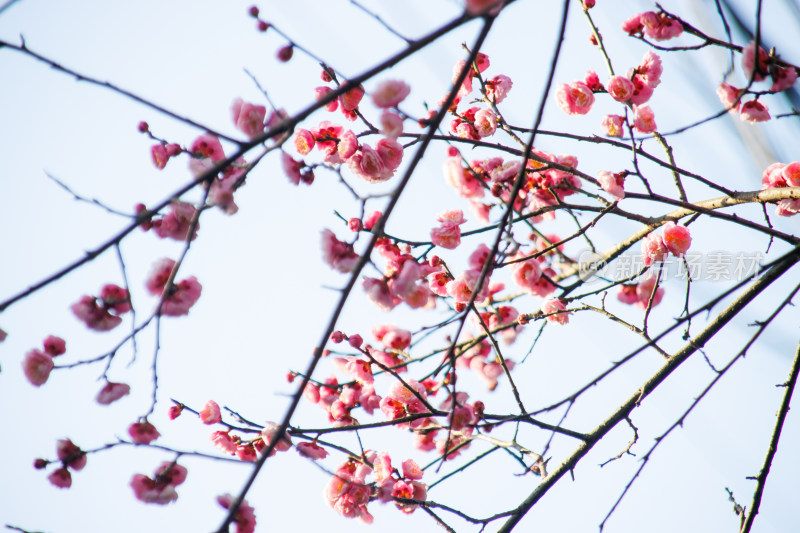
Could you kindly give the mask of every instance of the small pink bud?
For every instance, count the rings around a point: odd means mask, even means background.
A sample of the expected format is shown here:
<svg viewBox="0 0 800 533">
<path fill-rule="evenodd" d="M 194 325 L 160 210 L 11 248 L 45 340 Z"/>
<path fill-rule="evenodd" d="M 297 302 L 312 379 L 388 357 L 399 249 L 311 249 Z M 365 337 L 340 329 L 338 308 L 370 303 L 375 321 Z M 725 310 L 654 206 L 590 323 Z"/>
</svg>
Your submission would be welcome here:
<svg viewBox="0 0 800 533">
<path fill-rule="evenodd" d="M 256 6 L 252 6 L 251 8 L 250 6 L 249 12 L 250 16 L 255 18 L 259 16 L 259 8 Z"/>
<path fill-rule="evenodd" d="M 356 334 L 351 336 L 350 336 L 348 340 L 349 344 L 354 348 L 358 349 L 362 344 L 363 343 L 363 339 L 360 335 Z"/>
<path fill-rule="evenodd" d="M 332 333 L 330 339 L 331 337 L 331 341 L 337 344 L 342 342 L 345 338 L 344 334 L 340 331 L 337 330 Z"/>
<path fill-rule="evenodd" d="M 264 21 L 259 20 L 257 26 L 258 31 L 262 32 L 266 32 L 269 28 L 270 24 Z"/>
<path fill-rule="evenodd" d="M 332 78 L 328 72 L 329 71 L 323 70 L 320 76 L 323 81 L 327 83 L 332 81 Z"/>
<path fill-rule="evenodd" d="M 183 410 L 183 406 L 181 405 L 174 405 L 169 408 L 168 412 L 168 416 L 170 420 L 173 420 L 180 416 Z"/>
<path fill-rule="evenodd" d="M 296 373 L 292 372 L 288 372 L 286 376 L 286 379 L 288 383 L 292 383 L 295 379 L 297 375 Z"/>
<path fill-rule="evenodd" d="M 138 125 L 138 131 L 141 133 L 145 133 L 149 132 L 149 126 L 147 122 L 143 121 L 140 121 Z"/>
<path fill-rule="evenodd" d="M 50 463 L 46 460 L 41 458 L 36 458 L 33 464 L 33 465 L 35 469 L 40 470 L 46 468 L 46 466 Z"/>
<path fill-rule="evenodd" d="M 354 217 L 354 218 L 349 219 L 348 224 L 349 229 L 354 232 L 358 232 L 362 231 L 363 227 L 363 222 L 359 219 Z"/>
<path fill-rule="evenodd" d="M 289 44 L 279 49 L 277 55 L 277 59 L 282 62 L 287 62 L 292 59 L 293 53 L 293 45 Z"/>
</svg>

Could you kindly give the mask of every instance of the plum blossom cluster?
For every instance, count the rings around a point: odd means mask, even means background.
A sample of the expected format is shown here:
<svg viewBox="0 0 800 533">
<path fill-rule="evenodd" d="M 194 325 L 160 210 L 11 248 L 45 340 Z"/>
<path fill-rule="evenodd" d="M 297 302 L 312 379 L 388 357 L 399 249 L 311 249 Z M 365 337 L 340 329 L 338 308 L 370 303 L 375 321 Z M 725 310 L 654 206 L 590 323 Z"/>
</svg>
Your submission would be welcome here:
<svg viewBox="0 0 800 533">
<path fill-rule="evenodd" d="M 131 310 L 130 296 L 128 290 L 113 284 L 106 284 L 101 289 L 98 297 L 83 295 L 71 308 L 74 315 L 85 324 L 87 328 L 100 332 L 109 331 L 123 322 L 121 316 Z"/>
<path fill-rule="evenodd" d="M 772 82 L 768 92 L 777 93 L 791 88 L 797 82 L 798 72 L 793 66 L 779 66 L 777 57 L 768 54 L 761 46 L 756 52 L 756 41 L 752 41 L 742 49 L 742 67 L 749 86 L 753 82 L 760 82 L 770 78 Z M 746 102 L 742 102 L 742 98 L 748 93 L 749 89 L 741 89 L 724 82 L 717 89 L 717 94 L 722 102 L 731 113 L 738 112 L 741 120 L 753 123 L 769 121 L 771 117 L 767 106 L 756 97 Z"/>
<path fill-rule="evenodd" d="M 145 282 L 148 293 L 162 298 L 159 310 L 160 314 L 166 316 L 182 316 L 187 315 L 192 306 L 198 301 L 203 287 L 193 275 L 177 283 L 172 282 L 167 289 L 167 284 L 176 265 L 174 260 L 167 258 L 162 258 L 154 263 Z"/>
<path fill-rule="evenodd" d="M 762 190 L 775 188 L 792 187 L 800 187 L 800 162 L 795 161 L 788 164 L 774 163 L 768 166 L 765 170 L 762 176 Z M 792 216 L 800 212 L 800 198 L 786 198 L 788 199 L 779 200 L 776 207 L 775 214 L 781 216 Z"/>
<path fill-rule="evenodd" d="M 460 225 L 466 223 L 461 210 L 449 210 L 439 214 L 436 220 L 440 222 L 440 226 L 431 230 L 431 240 L 434 245 L 449 249 L 455 249 L 461 244 L 461 234 Z"/>
<path fill-rule="evenodd" d="M 56 448 L 58 460 L 61 462 L 61 467 L 53 471 L 48 477 L 49 482 L 59 488 L 70 488 L 72 484 L 72 478 L 70 470 L 79 471 L 83 469 L 87 463 L 86 453 L 69 439 L 62 439 L 57 441 Z M 44 459 L 36 459 L 34 462 L 34 468 L 39 469 L 45 469 L 50 462 Z"/>
<path fill-rule="evenodd" d="M 650 266 L 655 262 L 662 261 L 666 258 L 668 253 L 672 253 L 675 257 L 682 257 L 690 247 L 692 239 L 689 230 L 684 226 L 680 226 L 669 220 L 663 227 L 662 234 L 660 235 L 654 232 L 649 233 L 646 237 L 642 239 L 642 251 L 644 266 Z"/>
<path fill-rule="evenodd" d="M 185 481 L 188 472 L 186 468 L 174 462 L 164 462 L 156 469 L 152 478 L 146 476 L 142 474 L 135 474 L 130 483 L 132 489 L 136 498 L 145 503 L 151 503 L 163 505 L 176 501 L 178 497 L 175 487 L 181 484 Z"/>
<path fill-rule="evenodd" d="M 563 112 L 572 115 L 583 115 L 590 111 L 595 99 L 594 94 L 605 92 L 616 101 L 631 106 L 633 113 L 633 126 L 642 133 L 651 133 L 657 130 L 654 114 L 650 106 L 646 104 L 652 96 L 655 88 L 660 84 L 663 69 L 660 57 L 652 51 L 647 51 L 640 65 L 629 70 L 625 76 L 613 75 L 603 87 L 595 70 L 588 71 L 583 81 L 559 84 L 556 94 L 557 103 Z M 612 137 L 622 137 L 625 118 L 620 115 L 607 115 L 602 123 L 605 134 Z"/>
<path fill-rule="evenodd" d="M 242 500 L 233 519 L 236 526 L 236 533 L 254 533 L 256 525 L 255 509 L 245 500 Z M 225 510 L 230 509 L 234 502 L 234 498 L 231 494 L 227 493 L 216 498 L 218 502 Z"/>
<path fill-rule="evenodd" d="M 505 75 L 497 75 L 484 81 L 481 75 L 490 65 L 489 57 L 485 54 L 478 53 L 473 65 L 468 68 L 467 73 L 449 110 L 455 116 L 448 127 L 453 135 L 467 139 L 476 140 L 491 136 L 497 131 L 498 117 L 491 107 L 472 106 L 460 112 L 457 110 L 460 102 L 472 94 L 474 82 L 476 76 L 481 84 L 481 91 L 483 98 L 487 104 L 494 106 L 502 102 L 507 96 L 513 85 L 512 79 Z M 452 81 L 456 83 L 467 63 L 463 60 L 454 65 Z M 439 106 L 445 103 L 446 96 L 439 101 Z"/>
<path fill-rule="evenodd" d="M 313 130 L 299 129 L 295 136 L 295 147 L 300 155 L 307 155 L 315 148 L 322 153 L 324 162 L 333 165 L 345 164 L 358 177 L 370 183 L 376 183 L 386 181 L 392 177 L 402 161 L 403 147 L 394 138 L 386 136 L 377 141 L 374 147 L 360 142 L 352 131 L 328 121 L 323 121 Z M 284 168 L 292 181 L 296 181 L 294 177 L 299 170 L 293 170 L 292 166 L 284 162 Z M 306 163 L 294 161 L 288 154 L 283 156 L 285 161 L 289 159 L 295 162 L 294 166 L 300 169 L 307 167 Z M 394 128 L 386 131 L 392 135 L 400 134 Z M 302 173 L 295 178 L 302 179 Z"/>
<path fill-rule="evenodd" d="M 683 26 L 679 21 L 663 12 L 656 13 L 651 11 L 635 15 L 623 22 L 622 29 L 630 35 L 640 35 L 658 41 L 668 40 L 679 36 L 683 31 Z"/>
<path fill-rule="evenodd" d="M 650 273 L 637 283 L 619 285 L 617 296 L 618 300 L 629 305 L 634 305 L 642 309 L 646 309 L 649 306 L 653 307 L 661 303 L 665 290 L 657 285 L 658 279 Z"/>
<path fill-rule="evenodd" d="M 472 209 L 478 219 L 483 222 L 488 222 L 492 203 L 481 202 L 487 189 L 498 202 L 506 203 L 510 201 L 515 179 L 521 173 L 521 161 L 507 161 L 500 157 L 494 157 L 483 160 L 474 160 L 467 166 L 457 151 L 450 151 L 443 166 L 445 181 L 454 188 L 457 194 L 470 201 Z M 555 206 L 567 196 L 574 194 L 582 188 L 582 181 L 570 170 L 577 169 L 578 161 L 575 156 L 568 154 L 555 155 L 545 151 L 533 148 L 524 171 L 526 176 L 523 186 L 514 200 L 514 209 L 521 210 L 527 208 L 532 211 Z M 546 218 L 553 218 L 553 214 L 546 210 L 544 215 L 532 217 L 532 222 L 538 222 Z"/>
<path fill-rule="evenodd" d="M 409 459 L 402 463 L 402 473 L 392 466 L 391 459 L 387 453 L 378 453 L 372 450 L 365 452 L 366 461 L 360 462 L 351 459 L 337 468 L 327 485 L 324 492 L 326 500 L 333 509 L 343 516 L 349 518 L 356 518 L 369 525 L 374 519 L 367 509 L 368 503 L 376 499 L 382 502 L 395 501 L 397 508 L 406 513 L 412 513 L 418 505 L 405 500 L 425 501 L 427 494 L 427 485 L 421 482 L 424 473 L 413 460 Z M 374 476 L 374 482 L 366 480 L 369 475 Z"/>
<path fill-rule="evenodd" d="M 45 383 L 54 367 L 53 358 L 66 353 L 66 342 L 62 338 L 51 335 L 44 339 L 43 344 L 43 350 L 33 349 L 26 353 L 22 362 L 23 373 L 32 385 L 39 387 Z"/>
</svg>

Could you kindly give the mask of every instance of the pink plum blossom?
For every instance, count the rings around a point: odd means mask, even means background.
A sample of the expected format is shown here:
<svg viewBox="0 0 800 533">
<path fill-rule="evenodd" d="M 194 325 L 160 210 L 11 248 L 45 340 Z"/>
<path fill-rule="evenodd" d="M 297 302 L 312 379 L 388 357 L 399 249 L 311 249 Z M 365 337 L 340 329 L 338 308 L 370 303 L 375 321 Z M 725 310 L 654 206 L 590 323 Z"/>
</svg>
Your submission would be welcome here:
<svg viewBox="0 0 800 533">
<path fill-rule="evenodd" d="M 338 156 L 343 161 L 347 161 L 351 156 L 355 154 L 359 146 L 358 140 L 355 134 L 351 130 L 347 130 L 342 135 L 338 145 Z"/>
<path fill-rule="evenodd" d="M 266 444 L 271 445 L 276 438 L 280 425 L 269 421 L 264 424 L 264 427 L 261 431 L 262 438 Z M 280 451 L 286 451 L 290 449 L 292 445 L 291 439 L 287 433 L 284 433 L 283 437 L 276 443 L 273 452 Z"/>
<path fill-rule="evenodd" d="M 374 105 L 379 108 L 390 108 L 395 107 L 409 95 L 410 91 L 410 86 L 403 81 L 397 80 L 386 80 L 379 83 L 375 90 L 371 93 Z"/>
<path fill-rule="evenodd" d="M 301 456 L 310 458 L 314 460 L 324 459 L 328 456 L 328 452 L 323 448 L 314 442 L 303 442 L 296 445 L 297 450 Z"/>
<path fill-rule="evenodd" d="M 590 88 L 585 83 L 578 81 L 570 83 L 559 84 L 556 94 L 557 101 L 560 108 L 566 113 L 570 115 L 581 115 L 589 112 L 594 102 L 594 96 Z"/>
<path fill-rule="evenodd" d="M 401 144 L 391 139 L 385 138 L 377 141 L 375 148 L 383 164 L 389 172 L 393 173 L 398 168 L 402 161 L 403 155 L 403 148 Z"/>
<path fill-rule="evenodd" d="M 48 477 L 48 481 L 53 485 L 59 488 L 70 488 L 72 483 L 72 479 L 71 474 L 66 468 L 59 468 L 51 473 Z"/>
<path fill-rule="evenodd" d="M 115 328 L 122 323 L 122 319 L 118 316 L 112 315 L 106 307 L 102 305 L 102 299 L 99 303 L 97 298 L 86 295 L 70 307 L 74 315 L 86 325 L 90 329 L 97 331 L 108 331 Z"/>
<path fill-rule="evenodd" d="M 153 479 L 141 474 L 134 475 L 130 483 L 136 498 L 145 503 L 153 503 L 162 505 L 176 501 L 178 496 L 175 487 L 185 481 L 187 474 L 187 469 L 176 463 L 164 462 L 156 471 Z"/>
<path fill-rule="evenodd" d="M 56 445 L 57 457 L 63 464 L 65 468 L 68 467 L 76 471 L 79 471 L 83 469 L 87 463 L 87 457 L 81 448 L 76 445 L 69 439 L 59 439 Z"/>
<path fill-rule="evenodd" d="M 661 236 L 654 232 L 652 232 L 642 239 L 642 248 L 643 262 L 645 266 L 649 266 L 655 262 L 661 261 L 667 257 L 668 250 Z"/>
<path fill-rule="evenodd" d="M 800 212 L 800 199 L 783 199 L 778 201 L 775 212 L 776 216 L 794 216 Z"/>
<path fill-rule="evenodd" d="M 475 113 L 474 126 L 477 133 L 481 138 L 490 136 L 494 134 L 497 128 L 497 117 L 491 109 L 482 109 Z"/>
<path fill-rule="evenodd" d="M 204 406 L 199 413 L 199 417 L 204 424 L 209 425 L 221 422 L 221 413 L 219 405 L 213 400 L 209 400 Z"/>
<path fill-rule="evenodd" d="M 401 300 L 393 296 L 387 285 L 386 280 L 365 277 L 362 286 L 369 300 L 381 309 L 387 311 L 393 309 Z"/>
<path fill-rule="evenodd" d="M 606 136 L 619 138 L 623 137 L 623 133 L 624 117 L 619 115 L 607 115 L 602 122 L 602 126 Z"/>
<path fill-rule="evenodd" d="M 689 248 L 691 244 L 691 236 L 689 230 L 684 226 L 677 225 L 672 221 L 668 221 L 663 227 L 663 241 L 666 248 L 674 255 L 681 258 Z"/>
<path fill-rule="evenodd" d="M 297 129 L 295 135 L 295 148 L 299 154 L 306 155 L 312 151 L 316 143 L 313 133 L 306 129 Z"/>
<path fill-rule="evenodd" d="M 500 74 L 486 81 L 486 95 L 488 99 L 496 104 L 501 103 L 507 96 L 513 86 L 513 82 L 508 76 Z"/>
<path fill-rule="evenodd" d="M 593 91 L 591 92 L 601 91 L 604 89 L 602 84 L 600 83 L 598 75 L 594 69 L 589 69 L 586 74 L 584 79 L 584 83 Z"/>
<path fill-rule="evenodd" d="M 51 356 L 51 357 L 55 357 L 64 354 L 66 351 L 66 341 L 58 336 L 50 335 L 44 339 L 43 344 L 44 352 Z"/>
<path fill-rule="evenodd" d="M 163 316 L 185 316 L 198 300 L 202 291 L 202 286 L 194 276 L 190 276 L 174 285 L 174 289 L 163 300 L 160 311 Z"/>
<path fill-rule="evenodd" d="M 448 295 L 454 298 L 457 303 L 467 303 L 472 298 L 475 291 L 480 274 L 479 270 L 470 269 L 465 271 L 455 279 L 447 283 L 446 287 Z M 481 287 L 479 291 L 475 296 L 474 303 L 480 303 L 484 301 L 488 295 L 488 279 L 484 279 Z"/>
<path fill-rule="evenodd" d="M 38 388 L 48 380 L 50 374 L 54 367 L 53 359 L 50 355 L 39 350 L 34 349 L 27 352 L 22 362 L 23 372 L 30 383 Z"/>
<path fill-rule="evenodd" d="M 123 383 L 110 382 L 110 380 L 99 392 L 96 398 L 97 403 L 104 405 L 108 405 L 116 401 L 130 393 L 130 386 Z"/>
<path fill-rule="evenodd" d="M 225 156 L 222 146 L 219 140 L 216 136 L 207 133 L 200 136 L 193 141 L 189 151 L 193 157 L 189 160 L 189 167 L 195 177 L 199 177 L 211 168 L 214 164 L 224 160 Z"/>
<path fill-rule="evenodd" d="M 449 249 L 454 249 L 461 243 L 461 236 L 460 225 L 467 221 L 463 218 L 463 212 L 460 210 L 450 210 L 439 214 L 436 219 L 441 223 L 440 227 L 431 230 L 431 239 L 434 245 Z"/>
<path fill-rule="evenodd" d="M 494 15 L 498 13 L 506 0 L 465 0 L 467 14 L 474 15 L 481 14 L 487 12 L 492 15 Z"/>
<path fill-rule="evenodd" d="M 328 229 L 323 229 L 321 244 L 323 255 L 323 259 L 325 263 L 338 272 L 345 273 L 351 272 L 359 260 L 359 255 L 354 252 L 352 245 L 338 240 L 333 232 Z"/>
<path fill-rule="evenodd" d="M 670 17 L 664 13 L 646 12 L 634 16 L 625 21 L 621 28 L 630 35 L 645 33 L 643 34 L 647 37 L 657 41 L 667 40 L 678 36 L 683 32 L 683 28 L 680 22 Z"/>
<path fill-rule="evenodd" d="M 377 151 L 368 145 L 364 144 L 359 147 L 359 150 L 347 160 L 348 166 L 355 175 L 370 183 L 376 183 L 385 181 L 392 177 L 393 171 L 389 169 Z"/>
<path fill-rule="evenodd" d="M 240 98 L 236 98 L 233 103 L 231 109 L 233 121 L 236 127 L 251 139 L 255 137 L 264 130 L 264 120 L 266 116 L 266 107 L 245 102 Z"/>
<path fill-rule="evenodd" d="M 444 164 L 444 175 L 446 180 L 456 191 L 461 196 L 465 198 L 477 200 L 484 196 L 484 190 L 483 183 L 472 170 L 463 168 L 461 158 L 457 156 L 447 158 Z"/>
<path fill-rule="evenodd" d="M 624 186 L 624 179 L 625 181 L 624 173 L 613 173 L 605 171 L 598 171 L 598 181 L 603 190 L 620 200 L 625 197 Z"/>
<path fill-rule="evenodd" d="M 230 434 L 229 431 L 214 431 L 209 436 L 209 440 L 219 449 L 225 453 L 233 455 L 237 452 L 237 446 Z"/>
<path fill-rule="evenodd" d="M 739 111 L 740 107 L 740 97 L 743 91 L 727 83 L 723 83 L 717 88 L 716 92 L 721 101 L 730 112 Z"/>
<path fill-rule="evenodd" d="M 569 316 L 572 312 L 563 312 L 566 308 L 566 304 L 561 299 L 548 299 L 543 302 L 541 306 L 541 310 L 543 314 L 547 315 L 546 320 L 550 322 L 554 322 L 563 325 L 567 324 L 569 321 Z"/>
<path fill-rule="evenodd" d="M 656 131 L 657 127 L 652 109 L 647 105 L 638 105 L 635 107 L 634 118 L 634 124 L 637 130 L 643 133 L 651 133 Z"/>
<path fill-rule="evenodd" d="M 538 283 L 542 275 L 542 269 L 538 260 L 532 258 L 521 262 L 515 262 L 510 265 L 513 280 L 524 290 L 531 293 L 535 293 L 538 289 Z M 515 260 L 525 256 L 521 253 Z"/>
<path fill-rule="evenodd" d="M 792 87 L 795 83 L 798 77 L 797 70 L 793 67 L 774 67 L 771 72 L 773 83 L 770 88 L 770 92 L 780 92 Z"/>
<path fill-rule="evenodd" d="M 634 85 L 634 92 L 630 99 L 630 103 L 638 106 L 647 102 L 651 98 L 654 91 L 653 87 L 646 83 L 642 76 L 637 74 L 632 77 L 632 82 Z"/>
<path fill-rule="evenodd" d="M 767 51 L 760 47 L 758 50 L 758 59 L 756 63 L 755 41 L 750 41 L 742 51 L 742 65 L 745 75 L 748 80 L 752 77 L 753 81 L 760 81 L 764 80 L 768 72 L 768 63 L 769 57 Z"/>
<path fill-rule="evenodd" d="M 321 86 L 314 89 L 316 101 L 320 101 L 329 93 L 334 91 L 329 87 L 325 86 Z M 336 111 L 338 107 L 338 100 L 334 99 L 325 105 L 325 109 L 330 112 Z"/>
<path fill-rule="evenodd" d="M 141 444 L 148 444 L 157 439 L 160 435 L 156 428 L 150 423 L 145 420 L 140 422 L 132 423 L 128 428 L 128 433 L 134 443 Z"/>
<path fill-rule="evenodd" d="M 745 103 L 741 106 L 740 120 L 753 123 L 769 121 L 771 117 L 768 110 L 767 106 L 757 100 L 753 100 Z"/>
<path fill-rule="evenodd" d="M 627 78 L 620 76 L 612 76 L 607 85 L 607 90 L 610 96 L 615 100 L 619 102 L 627 102 L 632 96 L 635 89 L 634 84 Z"/>
<path fill-rule="evenodd" d="M 660 287 L 655 290 L 657 279 L 654 275 L 649 275 L 641 281 L 639 283 L 636 287 L 636 292 L 639 297 L 639 301 L 636 304 L 639 308 L 646 309 L 652 295 L 652 302 L 651 306 L 654 307 L 660 303 L 664 293 L 664 289 Z"/>
<path fill-rule="evenodd" d="M 780 173 L 787 186 L 792 187 L 800 187 L 800 162 L 794 161 L 782 167 Z"/>
<path fill-rule="evenodd" d="M 654 52 L 651 50 L 646 52 L 641 64 L 636 70 L 637 76 L 645 85 L 653 89 L 654 89 L 660 84 L 663 71 L 663 67 L 660 57 Z"/>
<path fill-rule="evenodd" d="M 398 115 L 390 111 L 385 111 L 380 115 L 381 132 L 385 137 L 392 140 L 396 140 L 403 132 L 403 119 Z"/>
<path fill-rule="evenodd" d="M 170 202 L 170 212 L 159 220 L 152 220 L 152 227 L 156 233 L 161 238 L 169 238 L 180 241 L 185 241 L 189 235 L 193 219 L 197 211 L 193 205 L 189 203 L 177 201 Z M 196 238 L 199 227 L 199 223 L 194 223 L 194 231 L 191 236 L 191 241 Z"/>
<path fill-rule="evenodd" d="M 358 108 L 360 102 L 364 95 L 364 90 L 362 86 L 357 86 L 339 96 L 339 102 L 343 111 L 347 112 L 351 112 Z M 345 114 L 346 118 L 349 115 Z"/>
<path fill-rule="evenodd" d="M 245 500 L 242 500 L 233 519 L 236 525 L 236 529 L 235 533 L 254 533 L 256 525 L 256 520 L 254 508 Z M 217 501 L 223 508 L 228 509 L 233 505 L 234 497 L 227 493 L 217 497 Z"/>
</svg>

